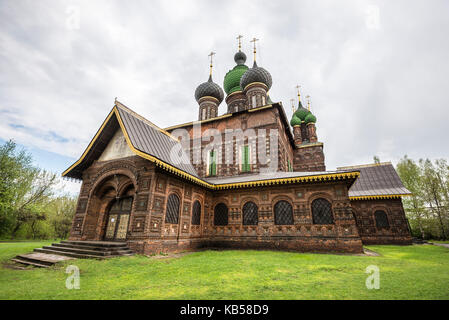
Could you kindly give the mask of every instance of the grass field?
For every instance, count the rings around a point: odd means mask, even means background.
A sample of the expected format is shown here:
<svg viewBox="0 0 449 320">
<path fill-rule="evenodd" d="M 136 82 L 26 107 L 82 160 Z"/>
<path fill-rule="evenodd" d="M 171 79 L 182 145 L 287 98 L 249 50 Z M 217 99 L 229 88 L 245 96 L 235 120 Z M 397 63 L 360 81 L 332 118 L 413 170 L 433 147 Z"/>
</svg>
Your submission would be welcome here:
<svg viewBox="0 0 449 320">
<path fill-rule="evenodd" d="M 74 260 L 46 269 L 13 270 L 7 267 L 7 261 L 17 254 L 30 252 L 34 247 L 41 247 L 51 242 L 21 242 L 19 243 L 0 243 L 0 299 L 449 299 L 449 249 L 430 245 L 401 247 L 397 246 L 369 246 L 368 248 L 382 255 L 377 257 L 321 254 L 308 254 L 266 251 L 205 251 L 188 254 L 178 258 L 155 259 L 142 256 L 115 258 L 103 261 L 91 260 Z M 65 286 L 67 275 L 64 270 L 71 264 L 78 266 L 80 270 L 80 290 L 68 290 Z M 365 283 L 367 276 L 365 270 L 370 264 L 380 267 L 380 290 L 367 290 Z"/>
</svg>

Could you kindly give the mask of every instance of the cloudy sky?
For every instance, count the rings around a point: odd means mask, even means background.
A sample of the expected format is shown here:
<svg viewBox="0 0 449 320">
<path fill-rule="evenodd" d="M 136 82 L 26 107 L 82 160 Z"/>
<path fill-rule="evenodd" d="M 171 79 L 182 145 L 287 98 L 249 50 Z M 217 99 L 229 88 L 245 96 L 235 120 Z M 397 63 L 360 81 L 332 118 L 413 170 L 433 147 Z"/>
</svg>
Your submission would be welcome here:
<svg viewBox="0 0 449 320">
<path fill-rule="evenodd" d="M 226 72 L 234 66 L 233 56 L 237 49 L 236 35 L 244 34 L 243 49 L 248 55 L 247 64 L 252 65 L 250 38 L 258 37 L 258 64 L 269 70 L 273 77 L 272 100 L 283 102 L 287 115 L 291 116 L 290 98 L 295 98 L 295 85 L 301 84 L 303 95 L 311 95 L 312 110 L 317 117 L 317 131 L 319 139 L 324 142 L 327 168 L 331 170 L 338 166 L 370 163 L 375 154 L 383 161 L 397 162 L 406 153 L 409 157 L 449 158 L 447 95 L 449 91 L 449 1 L 366 1 L 362 0 L 258 1 L 126 1 L 0 0 L 0 143 L 12 139 L 32 152 L 37 165 L 60 173 L 79 157 L 112 107 L 115 97 L 159 126 L 164 127 L 197 119 L 198 108 L 193 96 L 196 86 L 208 78 L 208 53 L 215 50 L 214 80 L 221 85 Z M 70 191 L 78 190 L 80 185 L 66 184 Z M 219 113 L 224 113 L 227 107 L 222 102 Z"/>
</svg>

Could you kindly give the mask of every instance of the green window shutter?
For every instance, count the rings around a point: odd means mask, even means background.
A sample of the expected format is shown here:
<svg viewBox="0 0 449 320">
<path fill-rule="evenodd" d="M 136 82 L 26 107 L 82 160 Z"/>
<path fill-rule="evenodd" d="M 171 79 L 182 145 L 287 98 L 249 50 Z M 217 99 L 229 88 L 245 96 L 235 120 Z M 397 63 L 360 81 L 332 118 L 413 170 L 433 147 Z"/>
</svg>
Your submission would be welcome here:
<svg viewBox="0 0 449 320">
<path fill-rule="evenodd" d="M 247 172 L 251 171 L 250 167 L 249 154 L 249 145 L 248 147 L 247 145 L 242 147 L 242 172 Z"/>
<path fill-rule="evenodd" d="M 212 176 L 216 175 L 216 152 L 212 151 L 210 152 L 209 163 L 209 175 Z"/>
<path fill-rule="evenodd" d="M 293 171 L 292 168 L 291 162 L 289 158 L 288 161 L 288 171 L 291 172 Z"/>
</svg>

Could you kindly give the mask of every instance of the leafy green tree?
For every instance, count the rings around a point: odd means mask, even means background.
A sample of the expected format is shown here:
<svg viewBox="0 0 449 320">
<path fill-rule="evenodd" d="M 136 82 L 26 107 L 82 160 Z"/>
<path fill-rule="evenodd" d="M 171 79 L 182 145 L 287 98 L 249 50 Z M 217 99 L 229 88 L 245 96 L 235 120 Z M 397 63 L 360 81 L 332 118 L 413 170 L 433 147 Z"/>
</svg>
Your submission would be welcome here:
<svg viewBox="0 0 449 320">
<path fill-rule="evenodd" d="M 31 155 L 23 150 L 18 151 L 16 144 L 12 141 L 7 141 L 0 149 L 0 184 L 0 235 L 10 234 L 14 238 L 19 229 L 26 223 L 31 223 L 35 229 L 37 221 L 45 220 L 45 209 L 53 193 L 53 188 L 57 182 L 56 174 L 45 171 L 33 166 Z"/>
<path fill-rule="evenodd" d="M 406 188 L 412 192 L 412 196 L 403 198 L 403 202 L 405 210 L 412 221 L 416 221 L 421 238 L 426 239 L 425 228 L 425 220 L 428 216 L 423 198 L 422 181 L 422 173 L 420 168 L 413 160 L 408 158 L 407 155 L 397 163 L 397 171 Z"/>
<path fill-rule="evenodd" d="M 54 231 L 55 237 L 62 239 L 66 239 L 69 234 L 72 222 L 73 217 L 75 214 L 77 199 L 68 195 L 64 195 L 53 199 L 50 204 L 48 208 L 48 220 L 51 224 Z"/>
<path fill-rule="evenodd" d="M 442 238 L 447 240 L 447 232 L 445 226 L 445 220 L 447 220 L 447 205 L 445 205 L 447 198 L 445 195 L 445 184 L 447 181 L 448 177 L 443 175 L 445 171 L 438 170 L 429 159 L 423 160 L 421 158 L 419 162 L 422 173 L 422 180 L 423 200 L 429 205 L 431 213 L 435 215 L 437 218 Z"/>
</svg>

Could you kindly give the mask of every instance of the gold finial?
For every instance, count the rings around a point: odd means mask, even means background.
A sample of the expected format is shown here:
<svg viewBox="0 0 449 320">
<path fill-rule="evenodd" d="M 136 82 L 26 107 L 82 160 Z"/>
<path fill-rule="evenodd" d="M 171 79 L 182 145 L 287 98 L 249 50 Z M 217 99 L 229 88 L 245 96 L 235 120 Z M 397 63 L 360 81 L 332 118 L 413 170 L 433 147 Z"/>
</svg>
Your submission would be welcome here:
<svg viewBox="0 0 449 320">
<path fill-rule="evenodd" d="M 254 43 L 253 44 L 254 51 L 253 49 L 254 56 L 254 61 L 256 61 L 256 42 L 260 40 L 256 38 L 253 38 L 250 42 Z"/>
<path fill-rule="evenodd" d="M 296 109 L 295 111 L 294 100 L 295 99 L 290 99 L 291 103 L 291 105 L 293 113 L 295 113 Z"/>
<path fill-rule="evenodd" d="M 298 95 L 298 101 L 300 102 L 301 101 L 300 90 L 301 86 L 299 85 L 298 84 L 295 88 L 297 89 Z"/>
<path fill-rule="evenodd" d="M 240 35 L 236 38 L 238 41 L 238 48 L 240 52 L 241 50 L 241 40 L 243 37 L 244 36 Z"/>
<path fill-rule="evenodd" d="M 308 111 L 310 111 L 310 95 L 308 95 L 306 96 L 307 100 Z"/>
<path fill-rule="evenodd" d="M 213 61 L 213 57 L 216 53 L 215 52 L 211 52 L 208 56 L 210 57 L 210 75 L 212 75 Z"/>
</svg>

